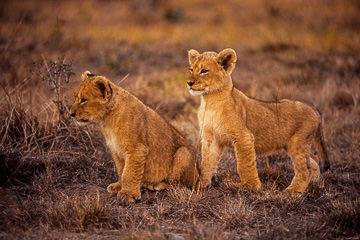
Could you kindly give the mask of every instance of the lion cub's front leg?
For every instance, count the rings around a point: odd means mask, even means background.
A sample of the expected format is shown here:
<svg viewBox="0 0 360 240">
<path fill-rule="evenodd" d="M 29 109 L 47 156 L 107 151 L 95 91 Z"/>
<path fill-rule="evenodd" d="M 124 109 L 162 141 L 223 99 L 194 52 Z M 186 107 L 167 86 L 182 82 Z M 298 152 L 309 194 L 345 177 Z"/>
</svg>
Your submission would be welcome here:
<svg viewBox="0 0 360 240">
<path fill-rule="evenodd" d="M 215 139 L 213 139 L 211 135 L 209 136 L 205 136 L 202 140 L 202 149 L 201 172 L 200 181 L 201 187 L 202 189 L 207 187 L 210 185 L 212 176 L 215 174 L 219 158 L 219 156 L 222 152 L 222 148 Z"/>
<path fill-rule="evenodd" d="M 110 193 L 118 193 L 121 189 L 121 178 L 124 166 L 125 161 L 123 160 L 125 159 L 120 158 L 116 153 L 112 153 L 113 158 L 115 162 L 116 169 L 118 177 L 118 182 L 111 183 L 107 188 L 107 191 Z"/>
<path fill-rule="evenodd" d="M 252 134 L 247 130 L 243 130 L 243 131 L 235 133 L 230 134 L 231 139 L 232 139 L 236 157 L 237 163 L 237 170 L 241 180 L 241 185 L 248 187 L 252 189 L 261 189 L 261 183 L 259 179 L 258 174 L 256 167 L 256 156 L 255 151 L 254 138 Z"/>
<path fill-rule="evenodd" d="M 117 196 L 120 202 L 123 203 L 133 202 L 141 199 L 140 184 L 143 177 L 145 161 L 146 159 L 146 147 L 141 145 L 125 152 L 125 163 L 121 177 L 121 190 L 119 191 Z"/>
</svg>

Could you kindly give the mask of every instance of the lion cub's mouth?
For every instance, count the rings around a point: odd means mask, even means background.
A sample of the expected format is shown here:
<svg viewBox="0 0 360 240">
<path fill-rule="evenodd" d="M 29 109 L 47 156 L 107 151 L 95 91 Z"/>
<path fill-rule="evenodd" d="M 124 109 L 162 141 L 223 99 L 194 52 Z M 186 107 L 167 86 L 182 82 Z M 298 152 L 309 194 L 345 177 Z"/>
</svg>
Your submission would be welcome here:
<svg viewBox="0 0 360 240">
<path fill-rule="evenodd" d="M 76 122 L 78 125 L 83 126 L 81 125 L 86 125 L 89 121 L 89 119 L 77 119 Z"/>
<path fill-rule="evenodd" d="M 203 88 L 205 89 L 198 89 L 190 88 L 190 90 L 189 91 L 192 96 L 197 96 L 202 95 L 205 90 L 207 89 Z"/>
</svg>

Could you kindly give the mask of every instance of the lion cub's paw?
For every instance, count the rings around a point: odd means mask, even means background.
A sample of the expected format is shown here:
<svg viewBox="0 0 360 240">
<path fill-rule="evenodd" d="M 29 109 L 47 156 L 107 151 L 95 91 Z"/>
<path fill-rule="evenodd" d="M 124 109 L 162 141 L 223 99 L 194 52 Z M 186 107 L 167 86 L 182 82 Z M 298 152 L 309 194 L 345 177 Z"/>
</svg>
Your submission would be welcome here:
<svg viewBox="0 0 360 240">
<path fill-rule="evenodd" d="M 259 190 L 261 187 L 261 183 L 258 179 L 257 181 L 249 182 L 247 182 L 241 183 L 241 186 L 251 189 L 255 190 Z"/>
<path fill-rule="evenodd" d="M 141 199 L 141 195 L 140 191 L 135 193 L 133 193 L 125 191 L 119 191 L 117 194 L 117 198 L 121 205 L 127 205 Z"/>
<path fill-rule="evenodd" d="M 161 182 L 157 183 L 143 183 L 143 187 L 144 187 L 152 191 L 160 191 L 168 189 L 171 186 L 168 183 L 164 182 Z"/>
<path fill-rule="evenodd" d="M 200 182 L 200 189 L 203 190 L 209 187 L 211 183 L 211 180 L 207 179 L 201 179 Z"/>
<path fill-rule="evenodd" d="M 308 168 L 310 172 L 310 181 L 318 181 L 320 178 L 320 168 L 318 164 L 314 159 L 310 157 L 309 160 Z"/>
<path fill-rule="evenodd" d="M 295 194 L 293 193 L 301 193 L 305 192 L 306 186 L 304 187 L 295 187 L 291 185 L 285 189 L 284 192 Z"/>
<path fill-rule="evenodd" d="M 121 184 L 118 182 L 114 182 L 116 183 L 113 183 L 109 185 L 108 184 L 107 191 L 110 193 L 118 193 L 121 189 Z"/>
<path fill-rule="evenodd" d="M 143 187 L 151 191 L 154 191 L 154 187 L 153 184 L 149 183 L 142 183 L 142 187 Z"/>
</svg>

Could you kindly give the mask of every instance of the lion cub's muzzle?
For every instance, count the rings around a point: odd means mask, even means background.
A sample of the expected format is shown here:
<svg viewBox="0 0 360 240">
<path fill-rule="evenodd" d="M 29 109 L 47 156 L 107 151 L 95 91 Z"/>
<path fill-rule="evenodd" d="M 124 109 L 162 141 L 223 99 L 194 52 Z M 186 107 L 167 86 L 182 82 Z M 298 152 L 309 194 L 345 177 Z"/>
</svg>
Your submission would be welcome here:
<svg viewBox="0 0 360 240">
<path fill-rule="evenodd" d="M 77 119 L 76 116 L 76 112 L 74 111 L 75 112 L 70 112 L 70 116 L 76 120 L 76 122 L 80 124 L 89 122 L 89 119 Z"/>
<path fill-rule="evenodd" d="M 187 86 L 188 84 L 190 94 L 194 96 L 202 95 L 203 89 L 196 89 L 192 87 L 195 83 L 195 81 L 189 80 L 187 80 Z"/>
<path fill-rule="evenodd" d="M 193 86 L 195 82 L 193 81 L 189 81 L 188 79 L 187 83 L 189 87 Z"/>
</svg>

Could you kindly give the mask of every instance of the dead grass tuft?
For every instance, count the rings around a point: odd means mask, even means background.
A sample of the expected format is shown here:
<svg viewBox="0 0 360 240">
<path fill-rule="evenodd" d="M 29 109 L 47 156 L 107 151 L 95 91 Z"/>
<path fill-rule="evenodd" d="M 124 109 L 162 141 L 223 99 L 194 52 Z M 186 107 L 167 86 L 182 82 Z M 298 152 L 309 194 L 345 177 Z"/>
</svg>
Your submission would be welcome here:
<svg viewBox="0 0 360 240">
<path fill-rule="evenodd" d="M 239 228 L 246 227 L 248 224 L 253 222 L 256 216 L 254 212 L 253 206 L 251 203 L 250 205 L 244 200 L 240 197 L 238 199 L 225 201 L 224 206 L 220 208 L 222 209 L 221 214 L 222 218 L 221 219 L 223 223 L 224 228 L 229 230 Z"/>
<path fill-rule="evenodd" d="M 201 203 L 205 203 L 209 201 L 209 199 L 205 192 L 199 191 L 195 191 L 188 188 L 180 187 L 174 187 L 167 191 L 168 193 L 170 198 L 175 202 L 188 205 Z"/>
<path fill-rule="evenodd" d="M 337 108 L 341 110 L 347 110 L 351 109 L 354 105 L 355 104 L 353 96 L 349 93 L 345 91 L 337 91 L 334 95 L 332 100 L 331 103 L 333 105 Z"/>
<path fill-rule="evenodd" d="M 109 212 L 106 208 L 106 206 L 101 203 L 99 199 L 90 199 L 86 197 L 84 198 L 71 198 L 67 197 L 64 199 L 59 201 L 53 202 L 48 203 L 46 207 L 44 215 L 45 215 L 44 220 L 51 228 L 56 229 L 74 231 L 83 231 L 88 229 L 92 227 L 98 228 L 102 228 L 108 225 L 109 216 Z"/>
<path fill-rule="evenodd" d="M 327 209 L 332 209 L 323 216 L 327 219 L 329 225 L 331 225 L 335 230 L 336 228 L 339 235 L 344 234 L 349 235 L 347 234 L 355 235 L 360 233 L 360 203 L 359 199 L 354 200 L 356 201 L 346 202 L 337 200 L 333 201 L 327 205 Z"/>
</svg>

